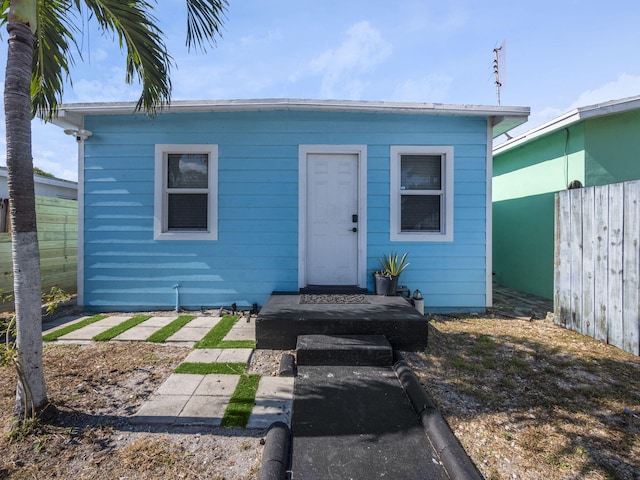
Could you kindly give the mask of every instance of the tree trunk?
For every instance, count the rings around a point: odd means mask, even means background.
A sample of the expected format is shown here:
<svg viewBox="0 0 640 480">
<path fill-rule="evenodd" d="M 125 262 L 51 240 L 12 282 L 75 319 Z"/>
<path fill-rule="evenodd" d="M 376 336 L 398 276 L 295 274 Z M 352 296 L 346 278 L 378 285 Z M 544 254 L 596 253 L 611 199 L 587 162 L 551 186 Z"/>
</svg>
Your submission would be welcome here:
<svg viewBox="0 0 640 480">
<path fill-rule="evenodd" d="M 9 34 L 4 96 L 6 132 L 8 184 L 12 233 L 12 251 L 14 282 L 14 294 L 17 328 L 18 363 L 22 373 L 17 389 L 15 411 L 19 418 L 39 413 L 48 403 L 42 365 L 41 286 L 39 252 L 37 233 L 31 142 L 31 102 L 30 89 L 34 36 L 28 25 L 20 22 L 14 22 L 10 20 L 7 27 Z"/>
</svg>

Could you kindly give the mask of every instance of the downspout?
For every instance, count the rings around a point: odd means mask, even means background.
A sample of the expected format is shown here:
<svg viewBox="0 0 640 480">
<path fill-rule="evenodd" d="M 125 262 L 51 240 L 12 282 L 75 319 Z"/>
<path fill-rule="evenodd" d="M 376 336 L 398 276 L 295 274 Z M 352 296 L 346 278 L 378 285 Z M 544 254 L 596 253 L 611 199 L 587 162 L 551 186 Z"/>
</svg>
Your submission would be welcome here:
<svg viewBox="0 0 640 480">
<path fill-rule="evenodd" d="M 77 193 L 78 239 L 77 268 L 77 305 L 84 305 L 84 203 L 84 195 L 85 191 L 84 184 L 84 154 L 85 140 L 91 136 L 93 132 L 80 128 L 78 129 L 65 129 L 64 133 L 68 135 L 73 136 L 78 144 L 78 189 Z"/>
<path fill-rule="evenodd" d="M 493 306 L 493 265 L 492 252 L 493 248 L 492 215 L 493 208 L 492 205 L 492 191 L 493 159 L 492 149 L 493 141 L 493 129 L 494 117 L 488 117 L 487 122 L 486 159 L 486 194 L 487 198 L 486 209 L 486 264 L 485 268 L 486 294 L 486 307 L 489 308 Z"/>
</svg>

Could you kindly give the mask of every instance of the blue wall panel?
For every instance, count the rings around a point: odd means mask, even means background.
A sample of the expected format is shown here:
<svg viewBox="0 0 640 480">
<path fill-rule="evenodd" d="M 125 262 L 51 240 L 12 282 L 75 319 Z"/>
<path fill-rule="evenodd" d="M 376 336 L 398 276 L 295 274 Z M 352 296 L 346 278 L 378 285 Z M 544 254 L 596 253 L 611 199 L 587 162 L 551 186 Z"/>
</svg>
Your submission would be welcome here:
<svg viewBox="0 0 640 480">
<path fill-rule="evenodd" d="M 486 303 L 486 118 L 470 117 L 283 111 L 165 114 L 151 118 L 140 115 L 87 116 L 84 126 L 94 133 L 85 143 L 85 200 L 84 287 L 86 305 L 97 310 L 124 310 L 172 309 L 176 303 L 174 285 L 179 284 L 181 305 L 189 310 L 216 306 L 263 304 L 273 290 L 295 291 L 298 287 L 298 145 L 303 144 L 354 144 L 367 146 L 368 232 L 367 265 L 370 272 L 378 268 L 378 257 L 391 251 L 408 252 L 411 265 L 401 278 L 401 284 L 424 291 L 427 310 L 481 309 Z M 389 242 L 389 154 L 391 145 L 453 145 L 455 158 L 454 242 L 444 243 Z M 157 241 L 153 239 L 154 148 L 157 143 L 169 144 L 210 143 L 219 147 L 218 241 Z"/>
</svg>

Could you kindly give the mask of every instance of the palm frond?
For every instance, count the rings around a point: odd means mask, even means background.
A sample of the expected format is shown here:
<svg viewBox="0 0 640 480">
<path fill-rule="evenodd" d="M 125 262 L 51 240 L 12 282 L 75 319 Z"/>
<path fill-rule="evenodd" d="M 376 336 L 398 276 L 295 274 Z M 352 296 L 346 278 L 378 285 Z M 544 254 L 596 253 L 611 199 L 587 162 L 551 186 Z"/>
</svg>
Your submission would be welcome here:
<svg viewBox="0 0 640 480">
<path fill-rule="evenodd" d="M 69 79 L 69 69 L 74 63 L 73 47 L 79 52 L 73 36 L 78 30 L 74 22 L 77 18 L 75 10 L 69 0 L 38 0 L 38 27 L 35 38 L 31 85 L 32 115 L 37 115 L 48 121 L 56 115 L 58 107 L 62 100 L 65 79 Z"/>
<path fill-rule="evenodd" d="M 228 0 L 186 0 L 187 8 L 187 29 L 186 44 L 189 49 L 194 48 L 206 51 L 205 42 L 214 47 L 216 43 L 216 36 L 221 36 L 221 30 L 225 10 L 228 5 Z"/>
<path fill-rule="evenodd" d="M 112 32 L 116 34 L 121 48 L 126 51 L 126 82 L 130 84 L 137 80 L 142 83 L 142 92 L 135 108 L 153 114 L 170 102 L 171 82 L 169 74 L 173 61 L 167 50 L 161 30 L 157 27 L 158 21 L 151 13 L 154 9 L 155 5 L 146 0 L 84 0 L 85 5 L 92 13 L 103 32 Z"/>
</svg>

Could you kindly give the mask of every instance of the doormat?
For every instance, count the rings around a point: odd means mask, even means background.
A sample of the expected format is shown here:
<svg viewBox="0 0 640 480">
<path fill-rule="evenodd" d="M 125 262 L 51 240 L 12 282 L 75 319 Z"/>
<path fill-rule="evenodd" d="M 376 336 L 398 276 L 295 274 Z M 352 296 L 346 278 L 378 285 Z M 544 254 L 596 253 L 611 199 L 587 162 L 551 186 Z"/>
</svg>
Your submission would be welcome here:
<svg viewBox="0 0 640 480">
<path fill-rule="evenodd" d="M 299 303 L 302 304 L 368 304 L 367 296 L 363 294 L 301 294 Z"/>
</svg>

